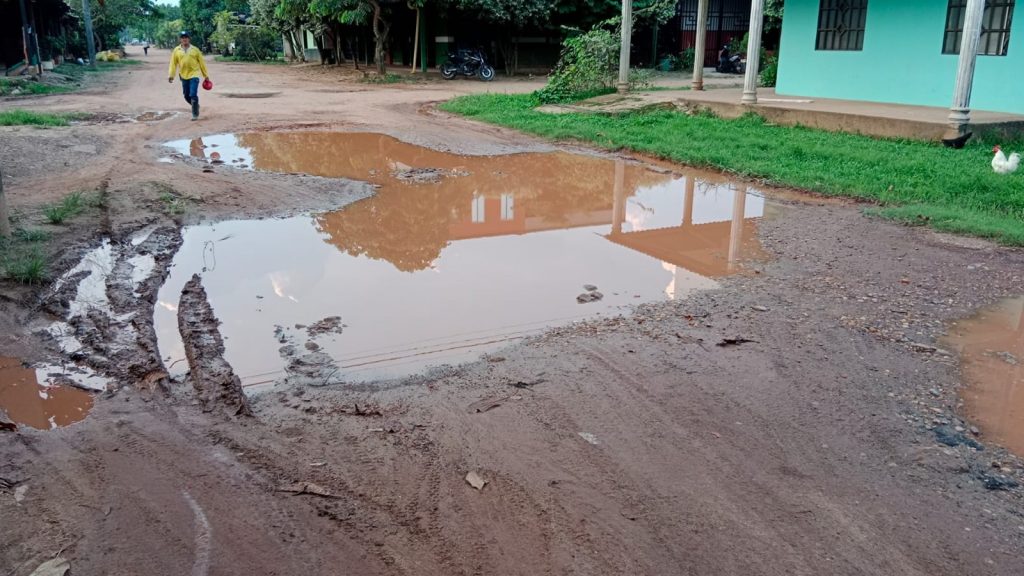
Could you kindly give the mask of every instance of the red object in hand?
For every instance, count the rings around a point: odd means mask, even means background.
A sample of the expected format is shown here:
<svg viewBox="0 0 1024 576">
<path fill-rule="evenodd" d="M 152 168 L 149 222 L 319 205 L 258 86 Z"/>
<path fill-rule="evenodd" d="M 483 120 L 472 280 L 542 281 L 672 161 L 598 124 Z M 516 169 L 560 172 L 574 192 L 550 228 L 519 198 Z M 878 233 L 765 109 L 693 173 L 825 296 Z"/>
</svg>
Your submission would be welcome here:
<svg viewBox="0 0 1024 576">
<path fill-rule="evenodd" d="M 213 85 L 212 81 L 208 78 L 207 78 L 203 80 L 202 86 L 204 90 L 212 90 L 213 86 Z"/>
</svg>

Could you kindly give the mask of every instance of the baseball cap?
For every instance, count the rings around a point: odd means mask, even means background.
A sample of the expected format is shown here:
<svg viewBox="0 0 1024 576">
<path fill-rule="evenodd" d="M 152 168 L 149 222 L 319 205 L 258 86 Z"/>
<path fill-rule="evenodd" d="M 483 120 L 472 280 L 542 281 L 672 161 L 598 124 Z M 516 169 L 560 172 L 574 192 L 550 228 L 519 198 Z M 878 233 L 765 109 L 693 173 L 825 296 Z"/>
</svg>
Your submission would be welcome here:
<svg viewBox="0 0 1024 576">
<path fill-rule="evenodd" d="M 180 32 L 179 37 L 190 37 L 190 35 L 188 31 L 184 31 L 184 30 Z"/>
</svg>

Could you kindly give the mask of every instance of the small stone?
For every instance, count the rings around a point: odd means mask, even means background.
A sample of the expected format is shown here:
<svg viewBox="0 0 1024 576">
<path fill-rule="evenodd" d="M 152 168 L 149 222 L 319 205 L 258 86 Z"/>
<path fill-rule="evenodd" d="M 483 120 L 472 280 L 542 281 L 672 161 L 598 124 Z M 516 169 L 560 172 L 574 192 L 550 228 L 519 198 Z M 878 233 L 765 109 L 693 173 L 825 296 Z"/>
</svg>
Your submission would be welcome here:
<svg viewBox="0 0 1024 576">
<path fill-rule="evenodd" d="M 750 306 L 753 310 L 762 312 L 766 312 L 770 311 L 770 308 L 764 306 L 758 305 Z"/>
<path fill-rule="evenodd" d="M 980 436 L 981 432 L 976 426 L 970 426 L 969 430 L 972 434 L 976 436 Z"/>
<path fill-rule="evenodd" d="M 928 390 L 930 394 L 935 397 L 940 397 L 941 395 L 941 391 L 936 388 L 932 388 Z"/>
<path fill-rule="evenodd" d="M 590 284 L 583 285 L 583 289 L 589 292 L 593 292 L 598 290 L 598 287 L 594 285 Z"/>
</svg>

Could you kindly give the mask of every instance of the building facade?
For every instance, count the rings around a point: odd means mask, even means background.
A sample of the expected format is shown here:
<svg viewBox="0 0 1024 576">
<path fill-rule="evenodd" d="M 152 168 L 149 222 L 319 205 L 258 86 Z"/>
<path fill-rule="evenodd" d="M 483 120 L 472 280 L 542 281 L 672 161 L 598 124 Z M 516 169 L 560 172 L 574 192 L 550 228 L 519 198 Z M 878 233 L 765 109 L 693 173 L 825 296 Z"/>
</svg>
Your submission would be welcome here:
<svg viewBox="0 0 1024 576">
<path fill-rule="evenodd" d="M 904 104 L 948 107 L 953 103 L 964 26 L 970 2 L 966 0 L 786 0 L 781 37 L 777 92 L 781 94 Z M 985 4 L 972 87 L 969 94 L 971 109 L 1024 114 L 1024 19 L 1014 24 L 1015 0 L 984 0 Z"/>
</svg>

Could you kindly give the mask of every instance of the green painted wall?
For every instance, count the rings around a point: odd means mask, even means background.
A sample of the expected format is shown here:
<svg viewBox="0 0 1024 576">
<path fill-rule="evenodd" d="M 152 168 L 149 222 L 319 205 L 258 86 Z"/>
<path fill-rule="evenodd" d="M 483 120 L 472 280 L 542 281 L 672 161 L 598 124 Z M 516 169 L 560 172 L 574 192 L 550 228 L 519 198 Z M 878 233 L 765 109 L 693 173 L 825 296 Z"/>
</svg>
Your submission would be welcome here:
<svg viewBox="0 0 1024 576">
<path fill-rule="evenodd" d="M 819 0 L 786 0 L 780 48 L 780 61 L 777 90 L 780 94 L 950 107 L 958 56 L 941 54 L 948 0 L 869 0 L 863 51 L 815 51 Z M 1024 1 L 1015 6 L 1015 20 L 1007 56 L 978 56 L 971 109 L 1024 113 Z"/>
</svg>

